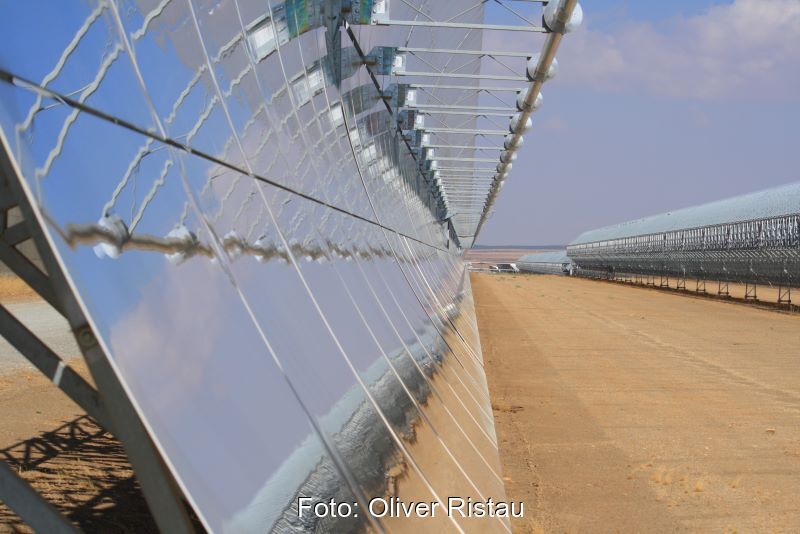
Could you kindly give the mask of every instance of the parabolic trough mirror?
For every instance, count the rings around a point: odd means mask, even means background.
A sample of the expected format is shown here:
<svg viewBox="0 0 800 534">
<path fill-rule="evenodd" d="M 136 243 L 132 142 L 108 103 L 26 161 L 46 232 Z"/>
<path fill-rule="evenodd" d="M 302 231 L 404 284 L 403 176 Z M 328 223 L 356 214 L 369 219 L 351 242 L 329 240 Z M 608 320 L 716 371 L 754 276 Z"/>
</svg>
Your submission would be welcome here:
<svg viewBox="0 0 800 534">
<path fill-rule="evenodd" d="M 98 390 L 78 381 L 53 380 L 123 441 L 160 529 L 172 531 L 202 529 L 218 532 L 357 531 L 509 531 L 508 510 L 469 514 L 472 505 L 506 501 L 470 286 L 461 252 L 472 245 L 511 169 L 534 111 L 542 104 L 541 86 L 556 72 L 555 54 L 562 35 L 580 23 L 581 9 L 574 0 L 543 2 L 495 1 L 509 17 L 505 24 L 486 22 L 486 2 L 401 0 L 266 0 L 97 0 L 48 7 L 28 2 L 4 6 L 0 27 L 0 132 L 2 136 L 2 210 L 19 209 L 25 220 L 4 230 L 2 258 L 71 321 Z M 62 525 L 35 497 L 17 491 L 0 496 L 32 526 Z M 432 514 L 424 523 L 397 516 L 393 502 L 423 502 L 446 509 L 459 498 L 465 512 Z M 34 240 L 45 264 L 38 273 L 14 255 L 22 238 Z M 313 511 L 314 503 L 348 503 L 347 508 Z M 484 43 L 513 43 L 512 47 L 484 47 Z M 486 36 L 521 35 L 511 40 Z"/>
</svg>

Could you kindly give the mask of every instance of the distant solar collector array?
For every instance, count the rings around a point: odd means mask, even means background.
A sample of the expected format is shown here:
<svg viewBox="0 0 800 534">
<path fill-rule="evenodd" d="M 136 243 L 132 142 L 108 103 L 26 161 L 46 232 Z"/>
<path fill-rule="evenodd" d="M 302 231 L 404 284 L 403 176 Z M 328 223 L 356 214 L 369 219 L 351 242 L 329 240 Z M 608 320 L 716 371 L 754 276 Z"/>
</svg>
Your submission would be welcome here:
<svg viewBox="0 0 800 534">
<path fill-rule="evenodd" d="M 670 276 L 749 283 L 763 283 L 792 288 L 800 283 L 800 184 L 791 184 L 779 187 L 657 215 L 585 232 L 567 247 L 567 253 L 581 272 L 598 274 L 621 273 Z"/>
</svg>

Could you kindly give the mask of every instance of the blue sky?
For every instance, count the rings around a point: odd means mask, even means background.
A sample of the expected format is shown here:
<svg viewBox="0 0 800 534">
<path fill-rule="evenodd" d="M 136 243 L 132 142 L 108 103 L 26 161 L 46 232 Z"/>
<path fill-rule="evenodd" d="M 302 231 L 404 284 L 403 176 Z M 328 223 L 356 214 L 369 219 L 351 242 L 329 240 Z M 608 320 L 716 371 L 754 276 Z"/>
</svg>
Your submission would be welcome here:
<svg viewBox="0 0 800 534">
<path fill-rule="evenodd" d="M 534 126 L 478 242 L 482 244 L 566 244 L 584 230 L 800 180 L 800 0 L 671 1 L 583 1 L 584 25 L 576 32 L 565 37 L 558 55 L 561 68 L 558 77 L 545 85 L 546 103 L 534 117 Z"/>
</svg>

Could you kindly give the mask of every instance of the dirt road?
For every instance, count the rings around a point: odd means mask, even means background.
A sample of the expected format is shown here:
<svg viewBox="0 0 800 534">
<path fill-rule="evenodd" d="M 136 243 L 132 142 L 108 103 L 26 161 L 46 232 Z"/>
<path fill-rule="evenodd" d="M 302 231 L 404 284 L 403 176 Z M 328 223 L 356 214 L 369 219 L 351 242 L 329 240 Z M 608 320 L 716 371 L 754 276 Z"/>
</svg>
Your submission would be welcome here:
<svg viewBox="0 0 800 534">
<path fill-rule="evenodd" d="M 626 286 L 565 277 L 473 274 L 472 278 L 487 373 L 493 401 L 509 498 L 526 501 L 526 519 L 514 525 L 518 531 L 551 532 L 748 532 L 797 532 L 800 528 L 800 316 Z"/>
</svg>

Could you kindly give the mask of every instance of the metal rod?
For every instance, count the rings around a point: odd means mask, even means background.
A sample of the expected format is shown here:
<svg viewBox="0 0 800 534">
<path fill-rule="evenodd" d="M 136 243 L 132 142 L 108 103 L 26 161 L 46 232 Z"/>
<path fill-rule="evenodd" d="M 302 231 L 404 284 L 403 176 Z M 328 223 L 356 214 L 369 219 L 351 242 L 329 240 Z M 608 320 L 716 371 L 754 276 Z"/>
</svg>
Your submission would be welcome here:
<svg viewBox="0 0 800 534">
<path fill-rule="evenodd" d="M 106 429 L 111 429 L 111 423 L 109 418 L 100 402 L 97 391 L 34 334 L 0 303 L 0 333 L 11 345 L 52 382 L 63 391 L 79 406 Z"/>
<path fill-rule="evenodd" d="M 409 83 L 407 87 L 414 88 L 447 89 L 458 90 L 466 90 L 485 91 L 490 92 L 495 91 L 499 92 L 502 91 L 515 92 L 519 91 L 519 87 L 508 86 L 504 87 L 497 86 L 485 87 L 477 85 L 473 86 L 457 85 L 443 85 L 433 84 Z"/>
<path fill-rule="evenodd" d="M 500 111 L 505 111 L 516 112 L 516 108 L 512 106 L 484 106 L 479 104 L 474 106 L 468 105 L 456 105 L 434 104 L 410 104 L 406 107 L 413 109 L 425 110 L 430 109 L 444 109 L 467 110 L 477 110 Z"/>
<path fill-rule="evenodd" d="M 497 173 L 493 170 L 489 169 L 474 169 L 452 168 L 441 169 L 450 173 L 464 173 L 459 175 L 461 177 L 476 176 L 493 176 Z M 446 176 L 454 176 L 456 175 L 444 174 Z"/>
<path fill-rule="evenodd" d="M 472 173 L 484 173 L 484 171 L 488 175 L 496 174 L 495 169 L 489 169 L 485 168 L 481 169 L 477 169 L 469 167 L 443 167 L 436 170 L 452 172 L 453 171 L 462 171 Z"/>
<path fill-rule="evenodd" d="M 36 532 L 42 532 L 62 534 L 75 534 L 81 532 L 73 525 L 50 503 L 43 498 L 40 494 L 3 462 L 0 462 L 0 500 L 18 515 Z"/>
<path fill-rule="evenodd" d="M 494 158 L 471 158 L 449 157 L 436 157 L 435 159 L 438 161 L 456 161 L 475 162 L 479 162 L 498 163 L 498 159 Z"/>
<path fill-rule="evenodd" d="M 464 185 L 481 184 L 485 184 L 493 182 L 495 180 L 492 178 L 466 177 L 461 180 L 451 178 L 443 180 L 442 183 L 448 187 L 452 186 L 457 187 Z"/>
<path fill-rule="evenodd" d="M 473 112 L 461 111 L 439 110 L 420 110 L 420 115 L 434 115 L 438 114 L 449 115 L 461 115 L 479 117 L 484 116 L 511 117 L 514 112 L 510 111 L 506 113 L 494 112 Z"/>
<path fill-rule="evenodd" d="M 454 149 L 464 149 L 469 150 L 473 149 L 478 150 L 490 150 L 501 151 L 505 150 L 504 148 L 499 146 L 497 147 L 475 146 L 463 145 L 453 145 L 431 144 L 429 145 L 424 145 L 424 148 Z"/>
<path fill-rule="evenodd" d="M 482 80 L 515 81 L 529 81 L 526 76 L 485 75 L 476 74 L 445 72 L 404 71 L 396 71 L 391 74 L 399 77 L 404 76 L 432 77 L 441 78 L 456 78 Z"/>
<path fill-rule="evenodd" d="M 471 129 L 447 128 L 427 128 L 427 127 L 421 130 L 425 131 L 423 132 L 438 133 L 472 134 L 477 135 L 505 135 L 509 133 L 508 131 L 504 130 Z"/>
<path fill-rule="evenodd" d="M 491 51 L 475 50 L 445 49 L 417 48 L 411 47 L 398 47 L 397 52 L 422 53 L 442 53 L 450 55 L 467 55 L 490 56 L 498 56 L 513 57 L 530 58 L 532 54 L 525 52 Z"/>
<path fill-rule="evenodd" d="M 516 31 L 542 33 L 548 33 L 547 29 L 542 26 L 512 25 L 504 25 L 473 23 L 444 22 L 432 21 L 391 20 L 390 19 L 374 21 L 374 25 L 383 26 L 401 26 L 458 29 L 492 30 L 505 31 Z"/>
</svg>

